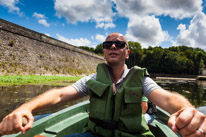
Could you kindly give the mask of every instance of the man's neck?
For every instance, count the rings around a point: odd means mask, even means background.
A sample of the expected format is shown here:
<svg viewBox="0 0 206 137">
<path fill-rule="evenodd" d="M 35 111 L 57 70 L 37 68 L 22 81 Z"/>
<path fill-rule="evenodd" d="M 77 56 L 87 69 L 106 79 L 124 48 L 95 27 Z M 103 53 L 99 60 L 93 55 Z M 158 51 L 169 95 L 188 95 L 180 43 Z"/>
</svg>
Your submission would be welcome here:
<svg viewBox="0 0 206 137">
<path fill-rule="evenodd" d="M 121 79 L 123 73 L 125 69 L 125 64 L 120 64 L 122 65 L 109 65 L 111 69 L 113 80 L 114 84 L 115 83 L 120 79 Z"/>
</svg>

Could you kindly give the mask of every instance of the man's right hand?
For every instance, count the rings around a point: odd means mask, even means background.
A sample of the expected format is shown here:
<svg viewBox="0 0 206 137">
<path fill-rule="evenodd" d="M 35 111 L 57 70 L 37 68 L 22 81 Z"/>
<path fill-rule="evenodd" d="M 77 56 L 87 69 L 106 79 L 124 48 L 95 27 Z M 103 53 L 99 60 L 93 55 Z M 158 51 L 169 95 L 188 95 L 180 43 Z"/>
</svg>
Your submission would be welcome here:
<svg viewBox="0 0 206 137">
<path fill-rule="evenodd" d="M 20 131 L 23 133 L 21 134 L 25 134 L 27 130 L 29 130 L 31 128 L 34 121 L 34 118 L 30 110 L 19 108 L 15 110 L 4 118 L 0 124 L 0 136 L 5 135 L 17 133 Z M 23 125 L 23 123 L 23 118 L 24 116 L 27 120 L 26 126 L 24 123 Z"/>
</svg>

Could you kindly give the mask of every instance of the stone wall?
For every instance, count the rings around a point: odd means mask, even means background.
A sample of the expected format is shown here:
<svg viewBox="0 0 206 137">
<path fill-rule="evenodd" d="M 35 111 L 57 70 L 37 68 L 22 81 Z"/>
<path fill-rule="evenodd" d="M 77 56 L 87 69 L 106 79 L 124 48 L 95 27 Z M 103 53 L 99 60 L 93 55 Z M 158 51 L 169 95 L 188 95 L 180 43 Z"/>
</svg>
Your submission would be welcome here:
<svg viewBox="0 0 206 137">
<path fill-rule="evenodd" d="M 4 20 L 0 19 L 0 74 L 41 74 L 64 75 L 74 75 L 89 74 L 95 72 L 96 66 L 99 63 L 104 61 L 103 57 L 87 51 L 47 36 L 43 34 L 25 28 Z"/>
</svg>

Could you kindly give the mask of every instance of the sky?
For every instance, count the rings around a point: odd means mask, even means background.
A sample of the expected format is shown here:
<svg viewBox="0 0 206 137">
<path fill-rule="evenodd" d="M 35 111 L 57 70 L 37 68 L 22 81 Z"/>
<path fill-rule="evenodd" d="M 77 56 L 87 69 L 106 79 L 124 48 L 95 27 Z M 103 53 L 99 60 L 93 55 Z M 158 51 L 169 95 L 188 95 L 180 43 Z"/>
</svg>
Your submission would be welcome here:
<svg viewBox="0 0 206 137">
<path fill-rule="evenodd" d="M 194 48 L 198 47 L 206 51 L 206 0 L 0 0 L 0 18 L 49 36 L 56 39 L 66 42 L 75 46 L 84 46 L 95 47 L 104 41 L 107 35 L 113 32 L 118 32 L 123 34 L 130 41 L 139 42 L 143 48 L 159 46 L 166 48 L 173 46 L 185 45 Z"/>
</svg>

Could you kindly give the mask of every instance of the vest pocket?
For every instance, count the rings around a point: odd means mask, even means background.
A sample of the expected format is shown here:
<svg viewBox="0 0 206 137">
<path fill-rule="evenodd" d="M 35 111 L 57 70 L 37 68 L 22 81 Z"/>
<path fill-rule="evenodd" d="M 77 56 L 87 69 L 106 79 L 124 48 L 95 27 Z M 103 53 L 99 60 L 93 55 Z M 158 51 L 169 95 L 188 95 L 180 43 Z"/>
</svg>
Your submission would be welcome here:
<svg viewBox="0 0 206 137">
<path fill-rule="evenodd" d="M 133 119 L 134 117 L 134 120 L 138 121 L 136 116 L 141 116 L 142 112 L 141 103 L 142 94 L 141 96 L 142 91 L 142 87 L 124 87 L 124 102 L 121 108 L 121 117 L 125 117 L 124 118 L 122 121 L 124 121 L 125 118 L 126 120 L 126 116 L 129 119 Z M 127 125 L 129 124 L 124 124 L 126 125 Z M 124 122 L 125 123 L 127 122 Z"/>
<path fill-rule="evenodd" d="M 86 84 L 90 90 L 90 115 L 91 117 L 100 119 L 104 119 L 104 118 L 106 111 L 106 102 L 105 95 L 104 93 L 109 86 L 109 84 L 107 84 L 101 83 L 95 80 L 91 79 L 92 80 L 89 80 Z"/>
<path fill-rule="evenodd" d="M 109 84 L 99 83 L 101 82 L 91 79 L 87 82 L 86 83 L 86 84 L 90 90 L 91 90 L 97 95 L 99 96 L 97 97 L 101 97 L 106 89 L 108 88 Z"/>
<path fill-rule="evenodd" d="M 125 103 L 141 103 L 142 93 L 142 87 L 124 87 L 125 89 L 125 99 L 124 97 Z"/>
</svg>

